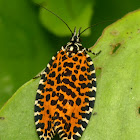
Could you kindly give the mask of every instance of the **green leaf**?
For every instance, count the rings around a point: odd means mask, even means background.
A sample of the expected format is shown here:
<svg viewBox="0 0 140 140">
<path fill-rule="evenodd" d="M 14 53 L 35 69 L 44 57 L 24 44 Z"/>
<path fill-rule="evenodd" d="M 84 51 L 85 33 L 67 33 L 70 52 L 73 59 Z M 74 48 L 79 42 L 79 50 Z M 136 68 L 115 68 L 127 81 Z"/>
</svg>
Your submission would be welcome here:
<svg viewBox="0 0 140 140">
<path fill-rule="evenodd" d="M 46 62 L 45 64 L 42 60 L 49 61 L 49 60 L 53 54 L 53 48 L 50 48 L 50 42 L 49 35 L 45 33 L 41 26 L 37 16 L 37 11 L 38 9 L 28 0 L 18 0 L 10 1 L 0 0 L 0 109 L 4 103 L 9 99 L 19 86 L 20 86 L 28 80 L 32 78 L 35 74 L 46 66 Z"/>
<path fill-rule="evenodd" d="M 140 131 L 140 116 L 139 112 L 140 102 L 140 93 L 139 95 L 140 88 L 139 84 L 140 80 L 140 62 L 139 64 L 140 56 L 139 48 L 140 44 L 140 10 L 131 13 L 116 22 L 105 29 L 102 35 L 98 41 L 94 46 L 93 51 L 95 52 L 102 51 L 99 55 L 93 58 L 93 61 L 95 65 L 96 71 L 98 73 L 97 80 L 97 96 L 94 111 L 97 114 L 92 116 L 88 125 L 88 126 L 82 136 L 81 140 L 90 140 L 94 139 L 99 140 L 130 140 L 128 139 L 138 140 L 140 137 L 139 129 Z M 34 103 L 36 92 L 38 85 L 39 79 L 31 80 L 20 88 L 0 111 L 0 140 L 8 140 L 10 139 L 15 140 L 22 139 L 39 140 L 35 130 L 34 119 Z"/>
<path fill-rule="evenodd" d="M 93 2 L 95 1 L 87 0 L 86 2 L 86 4 L 84 0 L 76 0 L 78 1 L 73 0 L 69 1 L 61 0 L 49 0 L 47 1 L 45 0 L 43 4 L 43 6 L 44 6 L 53 12 L 64 20 L 64 22 L 66 22 L 73 32 L 74 27 L 76 26 L 78 30 L 81 26 L 83 30 L 84 29 L 90 26 L 90 22 L 93 14 Z M 42 23 L 47 29 L 48 30 L 55 34 L 59 36 L 66 36 L 71 35 L 71 33 L 61 20 L 49 12 L 42 8 L 41 7 L 40 15 Z M 83 32 L 84 35 L 89 35 L 90 31 L 91 30 L 87 30 L 84 34 Z M 65 32 L 63 32 L 63 29 L 65 29 Z M 59 6 L 60 5 L 62 6 Z"/>
</svg>

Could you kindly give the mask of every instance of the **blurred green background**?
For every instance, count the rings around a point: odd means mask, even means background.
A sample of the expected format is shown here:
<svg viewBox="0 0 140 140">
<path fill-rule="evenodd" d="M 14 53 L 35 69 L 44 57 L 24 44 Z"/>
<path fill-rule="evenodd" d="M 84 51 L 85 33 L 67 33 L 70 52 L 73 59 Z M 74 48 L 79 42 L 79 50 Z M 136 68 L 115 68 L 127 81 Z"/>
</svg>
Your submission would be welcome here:
<svg viewBox="0 0 140 140">
<path fill-rule="evenodd" d="M 116 20 L 120 18 L 129 12 L 136 10 L 140 7 L 140 0 L 118 0 L 114 1 L 110 0 L 103 1 L 103 0 L 66 0 L 20 0 L 15 0 L 11 1 L 5 0 L 0 0 L 0 109 L 4 104 L 20 86 L 26 82 L 31 79 L 45 67 L 51 58 L 62 46 L 68 42 L 71 35 L 64 23 L 51 14 L 46 11 L 35 4 L 35 2 L 41 4 L 49 9 L 61 17 L 70 27 L 73 30 L 75 26 L 85 28 L 93 24 L 109 20 Z M 103 29 L 114 21 L 100 24 L 97 26 L 92 28 L 83 34 L 82 38 L 82 42 L 83 46 L 88 48 L 94 45 L 94 44 L 101 34 Z"/>
</svg>

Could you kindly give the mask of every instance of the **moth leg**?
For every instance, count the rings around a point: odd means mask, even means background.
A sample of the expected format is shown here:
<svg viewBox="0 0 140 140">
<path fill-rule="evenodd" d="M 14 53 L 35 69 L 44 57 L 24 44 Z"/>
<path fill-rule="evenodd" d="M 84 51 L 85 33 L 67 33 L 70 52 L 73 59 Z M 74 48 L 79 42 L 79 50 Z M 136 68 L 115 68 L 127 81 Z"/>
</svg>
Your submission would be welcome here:
<svg viewBox="0 0 140 140">
<path fill-rule="evenodd" d="M 101 49 L 99 52 L 95 53 L 90 50 L 91 49 L 86 48 L 86 51 L 90 53 L 91 53 L 96 56 L 100 54 L 101 53 Z"/>
</svg>

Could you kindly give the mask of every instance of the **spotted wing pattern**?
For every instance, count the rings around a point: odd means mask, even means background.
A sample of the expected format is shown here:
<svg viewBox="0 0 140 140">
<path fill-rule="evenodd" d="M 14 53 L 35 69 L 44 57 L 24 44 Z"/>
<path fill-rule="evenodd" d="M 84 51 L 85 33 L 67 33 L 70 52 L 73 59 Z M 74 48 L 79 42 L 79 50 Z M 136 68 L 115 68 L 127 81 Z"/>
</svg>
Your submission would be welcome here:
<svg viewBox="0 0 140 140">
<path fill-rule="evenodd" d="M 35 103 L 35 119 L 36 129 L 39 136 L 41 140 L 51 140 L 57 132 L 62 140 L 75 140 L 79 138 L 82 134 L 86 127 L 89 121 L 93 108 L 95 100 L 96 88 L 96 80 L 94 67 L 91 59 L 88 54 L 84 50 L 75 54 L 75 55 L 70 58 L 66 51 L 61 49 L 54 58 L 53 56 L 52 59 L 48 65 L 41 78 L 39 86 L 37 92 Z"/>
</svg>

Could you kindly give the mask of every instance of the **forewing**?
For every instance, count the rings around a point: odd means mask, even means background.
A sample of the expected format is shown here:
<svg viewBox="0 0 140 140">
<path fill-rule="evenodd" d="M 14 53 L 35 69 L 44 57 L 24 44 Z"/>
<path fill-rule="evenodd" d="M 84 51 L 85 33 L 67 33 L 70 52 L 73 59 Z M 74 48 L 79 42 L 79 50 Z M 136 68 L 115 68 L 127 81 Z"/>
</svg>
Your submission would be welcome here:
<svg viewBox="0 0 140 140">
<path fill-rule="evenodd" d="M 60 77 L 59 78 L 60 82 L 57 86 L 59 95 L 59 99 L 58 99 L 54 117 L 54 127 L 55 131 L 59 134 L 61 139 L 63 140 L 72 139 L 70 140 L 75 140 L 79 138 L 82 134 L 86 127 L 89 121 L 92 111 L 93 106 L 94 106 L 96 90 L 96 81 L 95 72 L 92 60 L 86 52 L 78 53 L 72 57 L 68 57 L 68 56 L 65 51 L 64 53 L 60 60 L 60 65 L 61 69 L 59 72 Z"/>
<path fill-rule="evenodd" d="M 59 83 L 57 82 L 60 82 L 59 77 L 58 69 L 60 61 L 59 61 L 61 57 L 61 53 L 59 51 L 55 57 L 52 57 L 52 59 L 47 66 L 41 78 L 37 92 L 36 96 L 35 105 L 35 114 L 34 112 L 35 119 L 36 129 L 39 136 L 41 140 L 51 140 L 55 134 L 54 127 L 53 119 L 57 104 L 58 98 L 58 93 L 57 88 Z M 61 52 L 63 52 L 62 50 Z"/>
</svg>

